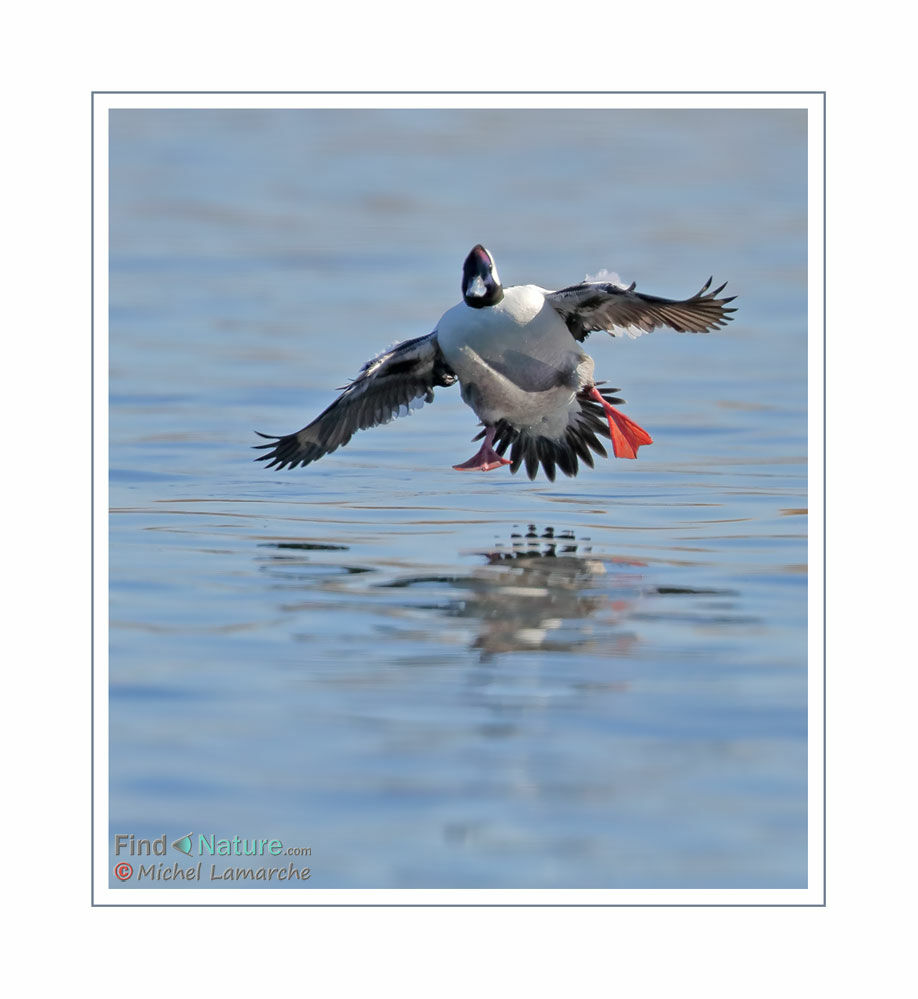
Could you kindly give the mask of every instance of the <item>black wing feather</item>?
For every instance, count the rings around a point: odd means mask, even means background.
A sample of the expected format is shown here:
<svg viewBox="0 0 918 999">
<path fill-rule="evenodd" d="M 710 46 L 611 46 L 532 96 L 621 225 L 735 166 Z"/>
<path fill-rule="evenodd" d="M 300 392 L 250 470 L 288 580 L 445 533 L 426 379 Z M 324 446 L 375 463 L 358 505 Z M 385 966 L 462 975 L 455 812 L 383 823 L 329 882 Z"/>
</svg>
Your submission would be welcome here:
<svg viewBox="0 0 918 999">
<path fill-rule="evenodd" d="M 628 289 L 611 283 L 586 282 L 546 294 L 546 298 L 564 320 L 575 339 L 582 342 L 592 331 L 606 331 L 614 335 L 618 331 L 649 332 L 663 325 L 680 332 L 708 332 L 722 327 L 731 320 L 736 309 L 726 307 L 736 296 L 718 298 L 726 284 L 708 292 L 713 279 L 709 279 L 699 292 L 686 300 L 674 300 L 637 292 L 633 283 Z"/>
<path fill-rule="evenodd" d="M 258 433 L 270 443 L 254 446 L 268 452 L 255 460 L 267 462 L 269 468 L 292 468 L 310 463 L 346 444 L 356 431 L 389 422 L 416 400 L 433 401 L 433 387 L 452 385 L 457 378 L 446 364 L 437 344 L 435 332 L 426 336 L 404 342 L 365 364 L 355 379 L 344 388 L 340 396 L 313 421 L 298 432 L 283 437 Z"/>
</svg>

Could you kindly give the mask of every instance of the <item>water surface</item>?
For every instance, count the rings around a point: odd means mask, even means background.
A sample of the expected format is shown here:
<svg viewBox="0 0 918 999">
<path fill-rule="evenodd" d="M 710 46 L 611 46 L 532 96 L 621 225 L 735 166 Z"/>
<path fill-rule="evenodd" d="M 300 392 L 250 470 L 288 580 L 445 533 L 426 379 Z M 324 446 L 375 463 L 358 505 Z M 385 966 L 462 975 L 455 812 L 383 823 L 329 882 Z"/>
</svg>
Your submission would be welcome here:
<svg viewBox="0 0 918 999">
<path fill-rule="evenodd" d="M 266 837 L 311 847 L 307 888 L 793 888 L 806 886 L 806 212 L 804 112 L 780 111 L 116 111 L 111 113 L 110 550 L 111 833 Z M 658 333 L 632 341 L 595 334 L 586 342 L 600 377 L 623 389 L 627 412 L 655 437 L 636 462 L 603 460 L 571 480 L 451 471 L 474 451 L 475 418 L 451 388 L 412 416 L 356 436 L 348 446 L 307 469 L 271 471 L 252 461 L 253 430 L 288 433 L 311 419 L 365 360 L 395 341 L 426 333 L 458 298 L 461 259 L 479 240 L 494 251 L 504 282 L 563 286 L 606 267 L 654 294 L 691 295 L 711 273 L 740 296 L 736 322 L 709 337 Z"/>
</svg>

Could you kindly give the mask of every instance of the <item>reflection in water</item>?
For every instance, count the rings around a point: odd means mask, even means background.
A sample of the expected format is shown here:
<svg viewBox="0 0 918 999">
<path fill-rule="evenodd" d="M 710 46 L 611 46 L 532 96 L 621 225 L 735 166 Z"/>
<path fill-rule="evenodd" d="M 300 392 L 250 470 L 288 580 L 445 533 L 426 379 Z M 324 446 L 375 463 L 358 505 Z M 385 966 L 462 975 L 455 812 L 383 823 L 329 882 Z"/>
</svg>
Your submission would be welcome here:
<svg viewBox="0 0 918 999">
<path fill-rule="evenodd" d="M 607 579 L 607 563 L 576 543 L 573 533 L 563 532 L 556 536 L 551 526 L 540 535 L 532 524 L 525 535 L 513 534 L 508 548 L 499 547 L 482 555 L 488 562 L 462 581 L 470 594 L 447 611 L 457 617 L 478 619 L 482 625 L 473 646 L 486 656 L 496 653 L 540 649 L 548 651 L 568 651 L 588 645 L 594 638 L 593 618 L 601 615 L 606 633 L 640 596 L 640 576 L 623 572 L 614 580 Z M 611 655 L 624 655 L 634 640 L 634 635 L 617 635 L 605 649 Z"/>
<path fill-rule="evenodd" d="M 631 633 L 618 630 L 648 590 L 638 561 L 594 555 L 588 538 L 577 540 L 572 532 L 529 526 L 526 531 L 513 531 L 508 543 L 478 554 L 485 562 L 464 574 L 397 575 L 362 592 L 370 607 L 375 593 L 409 589 L 413 595 L 398 606 L 463 622 L 478 622 L 477 634 L 471 644 L 484 660 L 497 653 L 538 650 L 562 652 L 589 647 L 601 640 L 603 655 L 626 656 L 637 638 Z M 354 576 L 383 570 L 348 564 L 344 559 L 334 564 L 321 559 L 321 551 L 348 551 L 347 546 L 285 540 L 261 544 L 277 551 L 261 564 L 272 580 L 272 586 L 283 590 L 318 589 L 339 593 L 344 585 L 353 599 Z M 308 601 L 284 605 L 283 610 L 295 613 L 309 608 Z M 380 615 L 392 612 L 389 600 L 378 607 Z"/>
</svg>

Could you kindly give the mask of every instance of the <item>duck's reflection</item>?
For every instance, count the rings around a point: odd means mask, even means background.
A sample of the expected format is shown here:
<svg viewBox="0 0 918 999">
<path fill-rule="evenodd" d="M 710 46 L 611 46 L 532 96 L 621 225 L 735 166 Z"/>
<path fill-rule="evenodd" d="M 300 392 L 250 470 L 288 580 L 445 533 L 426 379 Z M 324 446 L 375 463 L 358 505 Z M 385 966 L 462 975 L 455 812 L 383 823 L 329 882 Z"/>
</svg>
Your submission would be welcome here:
<svg viewBox="0 0 918 999">
<path fill-rule="evenodd" d="M 648 583 L 645 563 L 595 554 L 588 538 L 576 538 L 572 532 L 529 526 L 511 531 L 508 541 L 473 554 L 480 563 L 464 574 L 398 574 L 378 583 L 378 574 L 392 568 L 355 563 L 346 558 L 326 559 L 321 552 L 347 552 L 349 547 L 286 539 L 261 544 L 275 551 L 260 560 L 276 590 L 289 592 L 322 591 L 324 606 L 352 610 L 357 599 L 362 612 L 386 617 L 388 633 L 401 632 L 407 642 L 431 637 L 431 622 L 445 617 L 458 624 L 474 624 L 475 634 L 469 645 L 485 660 L 498 653 L 539 650 L 564 652 L 599 645 L 606 656 L 627 656 L 637 639 L 631 629 L 648 611 L 639 612 L 647 597 L 668 591 Z M 285 601 L 281 610 L 293 614 L 315 610 L 316 599 Z M 411 595 L 394 602 L 392 590 L 408 590 Z M 444 641 L 455 642 L 456 629 L 443 631 Z M 422 631 L 417 630 L 418 615 L 427 620 Z M 405 628 L 406 612 L 413 624 Z M 679 590 L 683 593 L 701 593 L 706 591 Z"/>
<path fill-rule="evenodd" d="M 483 554 L 488 563 L 465 580 L 471 594 L 455 612 L 459 616 L 479 619 L 482 626 L 472 646 L 487 654 L 538 648 L 549 651 L 568 651 L 593 642 L 597 624 L 601 624 L 605 637 L 610 639 L 609 630 L 639 595 L 640 577 L 623 565 L 616 565 L 612 574 L 607 562 L 593 556 L 588 543 L 578 544 L 572 532 L 557 534 L 549 527 L 540 534 L 532 524 L 526 532 L 512 535 L 510 545 Z M 610 654 L 624 654 L 634 639 L 632 635 L 622 634 L 612 637 Z"/>
</svg>

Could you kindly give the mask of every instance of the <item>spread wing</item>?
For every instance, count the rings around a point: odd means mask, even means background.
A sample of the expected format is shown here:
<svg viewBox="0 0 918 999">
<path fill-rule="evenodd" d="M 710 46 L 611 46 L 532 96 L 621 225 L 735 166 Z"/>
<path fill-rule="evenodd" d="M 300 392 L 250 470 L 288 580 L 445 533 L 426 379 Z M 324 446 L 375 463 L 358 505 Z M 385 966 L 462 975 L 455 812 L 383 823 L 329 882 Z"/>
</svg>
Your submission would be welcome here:
<svg viewBox="0 0 918 999">
<path fill-rule="evenodd" d="M 296 433 L 279 437 L 261 434 L 269 443 L 255 446 L 268 452 L 255 460 L 268 462 L 266 467 L 289 468 L 308 464 L 346 444 L 356 431 L 383 424 L 408 411 L 414 401 L 431 402 L 434 398 L 433 387 L 454 384 L 456 377 L 443 360 L 435 333 L 404 342 L 366 363 L 353 381 L 344 388 L 340 396 L 311 423 Z"/>
<path fill-rule="evenodd" d="M 707 332 L 720 328 L 730 321 L 736 309 L 726 307 L 736 296 L 718 298 L 725 284 L 710 292 L 710 278 L 696 295 L 684 300 L 674 300 L 636 292 L 634 283 L 628 289 L 614 283 L 586 282 L 546 294 L 548 301 L 562 317 L 576 340 L 581 341 L 593 331 L 606 331 L 613 335 L 624 333 L 634 337 L 663 326 L 682 332 Z"/>
</svg>

